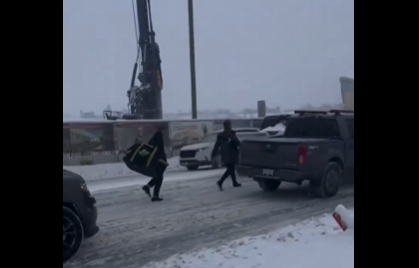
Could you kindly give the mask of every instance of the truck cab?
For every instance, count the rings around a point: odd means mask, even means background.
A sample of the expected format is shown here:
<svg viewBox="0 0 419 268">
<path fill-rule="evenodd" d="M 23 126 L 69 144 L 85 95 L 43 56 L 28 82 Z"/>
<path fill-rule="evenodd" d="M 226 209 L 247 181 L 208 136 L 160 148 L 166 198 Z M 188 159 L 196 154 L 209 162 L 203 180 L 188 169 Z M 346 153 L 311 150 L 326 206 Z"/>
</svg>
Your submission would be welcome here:
<svg viewBox="0 0 419 268">
<path fill-rule="evenodd" d="M 96 199 L 91 194 L 84 179 L 79 175 L 70 171 L 63 169 L 63 264 L 71 258 L 77 253 L 84 239 L 91 237 L 99 231 L 99 228 L 96 224 L 98 214 L 96 206 Z"/>
</svg>

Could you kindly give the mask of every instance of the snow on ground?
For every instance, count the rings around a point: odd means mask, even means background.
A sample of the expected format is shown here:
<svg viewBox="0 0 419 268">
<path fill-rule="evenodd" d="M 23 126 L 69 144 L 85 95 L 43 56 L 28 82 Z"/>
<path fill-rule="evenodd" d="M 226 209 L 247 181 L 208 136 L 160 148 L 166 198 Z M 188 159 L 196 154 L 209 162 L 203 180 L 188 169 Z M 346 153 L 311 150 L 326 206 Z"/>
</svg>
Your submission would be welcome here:
<svg viewBox="0 0 419 268">
<path fill-rule="evenodd" d="M 206 249 L 185 254 L 175 255 L 165 261 L 158 263 L 150 263 L 142 268 L 213 268 L 217 267 L 228 268 L 276 268 L 280 267 L 293 268 L 311 268 L 315 267 L 328 268 L 354 268 L 354 230 L 348 230 L 344 232 L 340 229 L 330 214 L 319 217 L 304 221 L 268 234 L 256 237 L 249 237 L 234 241 L 227 245 L 224 245 L 217 248 Z M 351 214 L 355 211 L 351 209 Z"/>
<path fill-rule="evenodd" d="M 117 163 L 105 164 L 101 164 L 86 166 L 63 166 L 63 168 L 76 173 L 80 175 L 87 181 L 92 181 L 102 179 L 108 179 L 118 177 L 122 177 L 137 176 L 138 178 L 138 173 L 133 172 L 126 167 L 125 163 L 121 162 Z M 169 159 L 168 160 L 169 166 L 166 171 L 172 171 L 182 169 L 179 165 L 179 157 L 174 157 Z"/>
<path fill-rule="evenodd" d="M 144 176 L 136 175 L 137 176 L 126 178 L 121 178 L 113 180 L 97 180 L 89 182 L 89 188 L 91 192 L 101 191 L 119 188 L 126 187 L 130 187 L 138 185 L 145 185 L 151 179 Z M 184 172 L 179 172 L 165 173 L 164 182 L 177 181 L 194 180 L 203 179 L 207 179 L 221 177 L 224 170 L 220 169 L 215 170 L 205 170 L 193 172 L 186 171 Z"/>
</svg>

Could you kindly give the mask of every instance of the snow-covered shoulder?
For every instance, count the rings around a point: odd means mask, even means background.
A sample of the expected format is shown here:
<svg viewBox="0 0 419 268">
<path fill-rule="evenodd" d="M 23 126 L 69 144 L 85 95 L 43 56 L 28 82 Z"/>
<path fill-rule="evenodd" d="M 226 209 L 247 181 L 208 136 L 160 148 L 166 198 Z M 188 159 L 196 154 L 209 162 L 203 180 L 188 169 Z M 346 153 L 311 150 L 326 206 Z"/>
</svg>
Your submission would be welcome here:
<svg viewBox="0 0 419 268">
<path fill-rule="evenodd" d="M 76 173 L 80 175 L 87 181 L 116 178 L 116 177 L 120 177 L 139 176 L 139 174 L 129 170 L 123 162 L 119 162 L 121 163 L 102 164 L 86 166 L 63 166 L 63 168 Z M 169 166 L 166 171 L 173 171 L 179 169 L 179 157 L 175 157 L 168 159 Z"/>
<path fill-rule="evenodd" d="M 218 267 L 241 268 L 275 268 L 279 267 L 294 268 L 311 268 L 315 267 L 328 268 L 354 268 L 354 230 L 348 230 L 344 233 L 337 224 L 332 215 L 328 214 L 320 217 L 313 218 L 262 236 L 244 238 L 234 241 L 229 244 L 214 248 L 206 249 L 185 254 L 175 255 L 165 261 L 158 263 L 150 263 L 143 268 L 171 268 L 175 267 L 190 268 L 211 268 Z M 353 208 L 349 213 L 354 213 Z"/>
</svg>

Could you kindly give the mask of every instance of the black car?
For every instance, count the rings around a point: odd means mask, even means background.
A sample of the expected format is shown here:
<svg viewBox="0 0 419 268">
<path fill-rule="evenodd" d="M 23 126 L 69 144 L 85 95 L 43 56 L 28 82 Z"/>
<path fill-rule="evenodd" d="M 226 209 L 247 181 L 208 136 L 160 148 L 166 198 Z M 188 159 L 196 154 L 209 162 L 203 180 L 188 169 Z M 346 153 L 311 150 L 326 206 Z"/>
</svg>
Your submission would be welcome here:
<svg viewBox="0 0 419 268">
<path fill-rule="evenodd" d="M 276 190 L 282 182 L 290 182 L 300 184 L 304 181 L 309 181 L 311 186 L 318 192 L 321 197 L 331 197 L 337 194 L 343 177 L 354 177 L 354 111 L 332 110 L 330 111 L 295 111 L 295 115 L 288 117 L 286 130 L 281 137 L 277 137 L 253 139 L 246 139 L 241 144 L 241 159 L 237 170 L 240 174 L 253 178 L 263 190 L 270 191 Z"/>
<path fill-rule="evenodd" d="M 96 199 L 91 194 L 84 179 L 79 175 L 63 169 L 63 264 L 77 253 L 82 243 L 84 238 L 88 238 L 93 236 L 99 231 L 99 227 L 96 225 L 97 217 Z"/>
</svg>

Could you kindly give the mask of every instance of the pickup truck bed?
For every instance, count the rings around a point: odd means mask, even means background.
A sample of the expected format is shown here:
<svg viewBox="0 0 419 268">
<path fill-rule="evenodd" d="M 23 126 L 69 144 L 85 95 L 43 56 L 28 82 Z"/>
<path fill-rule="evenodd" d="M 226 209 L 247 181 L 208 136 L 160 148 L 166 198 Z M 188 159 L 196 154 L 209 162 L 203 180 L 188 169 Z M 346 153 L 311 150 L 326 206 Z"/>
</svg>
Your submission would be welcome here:
<svg viewBox="0 0 419 268">
<path fill-rule="evenodd" d="M 242 142 L 241 149 L 241 160 L 239 168 L 239 173 L 256 179 L 261 178 L 277 179 L 283 181 L 292 182 L 300 184 L 305 180 L 312 180 L 320 176 L 324 168 L 324 163 L 330 159 L 342 156 L 340 152 L 344 152 L 344 143 L 340 140 L 302 138 L 273 138 L 271 139 L 249 139 Z"/>
</svg>

